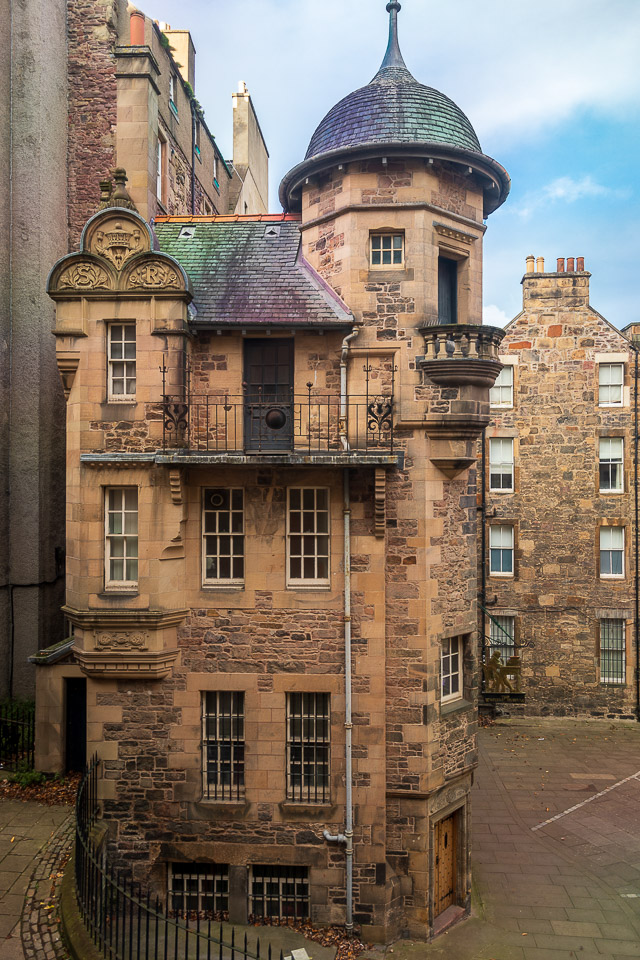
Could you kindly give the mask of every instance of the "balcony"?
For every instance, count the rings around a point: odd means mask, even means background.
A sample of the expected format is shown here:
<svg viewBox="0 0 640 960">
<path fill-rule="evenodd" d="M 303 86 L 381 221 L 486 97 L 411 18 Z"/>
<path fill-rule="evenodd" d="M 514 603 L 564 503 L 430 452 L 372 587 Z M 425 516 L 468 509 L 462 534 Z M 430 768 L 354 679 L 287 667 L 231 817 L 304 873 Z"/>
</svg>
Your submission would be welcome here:
<svg viewBox="0 0 640 960">
<path fill-rule="evenodd" d="M 394 436 L 394 400 L 392 392 L 382 395 L 349 396 L 343 409 L 339 395 L 317 394 L 309 383 L 306 395 L 296 394 L 288 390 L 248 393 L 240 395 L 164 395 L 161 403 L 162 431 L 162 451 L 156 458 L 157 462 L 174 463 L 222 462 L 229 463 L 353 464 L 396 465 L 398 460 Z"/>
<path fill-rule="evenodd" d="M 504 336 L 504 330 L 495 327 L 466 324 L 452 324 L 422 328 L 425 344 L 425 355 L 421 361 L 421 367 L 428 378 L 435 383 L 450 386 L 456 386 L 469 384 L 488 388 L 492 387 L 502 367 L 498 354 L 499 346 Z"/>
</svg>

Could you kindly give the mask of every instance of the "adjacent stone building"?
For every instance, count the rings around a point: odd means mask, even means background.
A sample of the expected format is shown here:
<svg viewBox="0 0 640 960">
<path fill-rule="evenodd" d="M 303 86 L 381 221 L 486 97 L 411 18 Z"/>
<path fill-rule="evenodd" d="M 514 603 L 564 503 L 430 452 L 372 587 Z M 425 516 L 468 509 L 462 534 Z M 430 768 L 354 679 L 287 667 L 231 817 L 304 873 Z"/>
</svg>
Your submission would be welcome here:
<svg viewBox="0 0 640 960">
<path fill-rule="evenodd" d="M 239 163 L 224 160 L 195 97 L 195 50 L 188 32 L 161 28 L 122 0 L 27 0 L 7 5 L 2 43 L 4 95 L 0 115 L 3 167 L 12 173 L 4 178 L 0 238 L 0 656 L 8 668 L 0 673 L 0 695 L 33 695 L 34 676 L 27 657 L 67 634 L 60 608 L 64 597 L 64 399 L 52 348 L 53 309 L 44 289 L 51 263 L 77 245 L 83 224 L 98 208 L 101 197 L 100 179 L 109 180 L 118 166 L 128 169 L 130 194 L 145 217 L 151 219 L 158 213 L 206 213 L 261 212 L 267 209 L 268 155 L 245 84 L 234 97 L 234 153 Z"/>
<path fill-rule="evenodd" d="M 227 913 L 236 922 L 251 917 L 309 917 L 316 923 L 360 924 L 367 939 L 427 938 L 470 908 L 469 797 L 476 762 L 477 664 L 476 442 L 489 420 L 489 390 L 501 368 L 497 353 L 503 331 L 481 326 L 482 242 L 486 217 L 506 199 L 510 184 L 504 168 L 483 153 L 469 120 L 450 99 L 412 78 L 397 47 L 397 0 L 391 0 L 389 44 L 381 68 L 370 83 L 341 100 L 318 125 L 304 160 L 281 181 L 282 215 L 155 217 L 154 233 L 130 204 L 121 182 L 108 205 L 85 224 L 79 251 L 56 262 L 47 287 L 56 304 L 57 358 L 67 389 L 67 588 L 65 612 L 75 631 L 71 642 L 38 658 L 38 767 L 64 769 L 83 731 L 75 686 L 86 688 L 86 752 L 100 757 L 100 793 L 113 856 L 174 908 Z"/>
<path fill-rule="evenodd" d="M 581 258 L 559 259 L 555 270 L 545 272 L 543 259 L 528 258 L 523 281 L 523 310 L 506 327 L 500 355 L 504 367 L 491 393 L 492 424 L 486 432 L 482 455 L 484 463 L 484 606 L 487 613 L 484 635 L 486 699 L 500 702 L 501 710 L 540 714 L 635 718 L 638 709 L 636 502 L 637 490 L 637 373 L 635 345 L 589 305 L 589 275 Z M 501 661 L 497 676 L 489 658 L 498 651 Z"/>
</svg>

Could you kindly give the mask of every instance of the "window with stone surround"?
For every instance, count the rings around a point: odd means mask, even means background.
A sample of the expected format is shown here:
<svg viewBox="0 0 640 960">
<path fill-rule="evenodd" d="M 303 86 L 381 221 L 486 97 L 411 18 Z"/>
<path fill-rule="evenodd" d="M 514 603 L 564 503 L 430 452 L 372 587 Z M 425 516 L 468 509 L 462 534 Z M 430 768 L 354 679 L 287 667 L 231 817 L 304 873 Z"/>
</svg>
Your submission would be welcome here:
<svg viewBox="0 0 640 960">
<path fill-rule="evenodd" d="M 221 801 L 241 799 L 244 795 L 245 716 L 244 711 L 244 692 L 230 691 L 208 691 L 203 694 L 202 705 L 203 799 Z"/>
<path fill-rule="evenodd" d="M 514 442 L 512 438 L 490 438 L 490 491 L 512 492 L 514 488 Z"/>
<path fill-rule="evenodd" d="M 491 615 L 489 622 L 489 643 L 490 647 L 489 656 L 496 652 L 500 654 L 502 663 L 506 664 L 510 658 L 516 654 L 515 639 L 515 617 L 508 615 Z"/>
<path fill-rule="evenodd" d="M 444 639 L 441 646 L 441 702 L 444 703 L 462 698 L 463 692 L 463 645 L 462 638 L 458 636 Z"/>
<path fill-rule="evenodd" d="M 513 384 L 514 380 L 513 371 L 514 369 L 512 365 L 505 365 L 502 369 L 490 391 L 490 407 L 496 407 L 509 408 L 513 407 Z"/>
<path fill-rule="evenodd" d="M 514 570 L 514 528 L 512 524 L 492 524 L 489 529 L 490 563 L 489 569 L 491 575 L 513 576 Z"/>
<path fill-rule="evenodd" d="M 287 532 L 287 581 L 289 586 L 306 586 L 317 585 L 324 586 L 329 584 L 329 492 L 327 488 L 297 487 L 288 489 Z"/>
<path fill-rule="evenodd" d="M 625 620 L 621 619 L 607 619 L 600 619 L 600 658 L 600 684 L 624 684 L 626 680 Z"/>
<path fill-rule="evenodd" d="M 617 437 L 603 438 L 599 442 L 599 486 L 600 492 L 615 493 L 622 493 L 624 488 L 623 471 L 623 438 Z"/>
<path fill-rule="evenodd" d="M 107 328 L 107 348 L 109 400 L 136 400 L 136 323 L 110 323 Z"/>
<path fill-rule="evenodd" d="M 253 864 L 250 869 L 249 889 L 250 893 L 250 915 L 255 918 L 305 918 L 309 916 L 309 888 L 308 867 L 296 865 L 275 865 Z"/>
<path fill-rule="evenodd" d="M 404 266 L 404 233 L 371 233 L 370 238 L 370 264 L 372 268 L 391 268 Z"/>
<path fill-rule="evenodd" d="M 201 919 L 217 919 L 217 915 L 228 910 L 229 900 L 229 888 L 228 865 L 210 863 L 169 863 L 168 868 L 168 903 L 170 913 L 174 916 L 183 916 L 187 913 L 198 913 Z"/>
<path fill-rule="evenodd" d="M 161 204 L 166 205 L 166 180 L 167 158 L 167 146 L 166 139 L 158 132 L 157 153 L 156 184 L 156 195 Z"/>
<path fill-rule="evenodd" d="M 105 489 L 105 588 L 118 589 L 136 588 L 138 579 L 138 490 L 134 487 L 110 487 Z"/>
<path fill-rule="evenodd" d="M 329 801 L 330 735 L 330 694 L 323 693 L 291 692 L 287 694 L 286 711 L 287 745 L 287 798 L 293 801 L 308 803 L 321 803 Z"/>
<path fill-rule="evenodd" d="M 600 578 L 619 577 L 624 577 L 624 528 L 620 526 L 602 526 L 599 533 L 600 573 Z"/>
<path fill-rule="evenodd" d="M 244 577 L 244 501 L 243 490 L 239 488 L 211 488 L 203 490 L 203 517 L 202 528 L 203 534 L 202 557 L 203 585 L 242 584 Z"/>
<path fill-rule="evenodd" d="M 177 98 L 177 92 L 178 80 L 177 76 L 174 72 L 170 72 L 169 77 L 169 105 L 171 109 L 176 116 L 178 115 Z"/>
<path fill-rule="evenodd" d="M 624 363 L 599 363 L 599 383 L 598 406 L 622 406 L 623 402 Z"/>
</svg>

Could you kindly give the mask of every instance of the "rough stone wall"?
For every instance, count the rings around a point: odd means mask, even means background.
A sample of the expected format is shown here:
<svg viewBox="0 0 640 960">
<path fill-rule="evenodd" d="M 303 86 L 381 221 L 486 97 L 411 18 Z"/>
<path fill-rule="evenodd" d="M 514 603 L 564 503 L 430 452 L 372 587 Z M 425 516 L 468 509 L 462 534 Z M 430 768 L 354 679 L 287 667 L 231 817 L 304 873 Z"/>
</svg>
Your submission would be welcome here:
<svg viewBox="0 0 640 960">
<path fill-rule="evenodd" d="M 511 578 L 488 577 L 488 598 L 498 597 L 491 613 L 516 615 L 516 639 L 524 645 L 521 652 L 526 713 L 539 714 L 632 717 L 635 702 L 633 631 L 633 359 L 628 341 L 588 305 L 588 274 L 526 274 L 523 311 L 508 327 L 500 354 L 514 362 L 514 408 L 492 410 L 493 424 L 487 431 L 487 460 L 490 437 L 513 437 L 515 454 L 515 493 L 488 492 L 488 513 L 493 522 L 513 522 L 516 527 L 515 576 Z M 603 611 L 626 620 L 627 682 L 623 686 L 599 683 L 599 621 Z M 599 437 L 620 436 L 624 437 L 624 494 L 600 493 L 598 473 Z M 625 577 L 618 579 L 599 578 L 599 524 L 612 521 L 625 526 Z M 623 407 L 598 406 L 598 365 L 609 357 L 615 362 L 626 357 Z"/>
<path fill-rule="evenodd" d="M 111 174 L 116 164 L 115 139 L 117 108 L 116 65 L 114 50 L 117 40 L 117 0 L 67 0 L 69 109 L 68 183 L 68 207 L 69 249 L 75 249 L 85 222 L 97 209 L 100 196 L 99 181 Z"/>
</svg>

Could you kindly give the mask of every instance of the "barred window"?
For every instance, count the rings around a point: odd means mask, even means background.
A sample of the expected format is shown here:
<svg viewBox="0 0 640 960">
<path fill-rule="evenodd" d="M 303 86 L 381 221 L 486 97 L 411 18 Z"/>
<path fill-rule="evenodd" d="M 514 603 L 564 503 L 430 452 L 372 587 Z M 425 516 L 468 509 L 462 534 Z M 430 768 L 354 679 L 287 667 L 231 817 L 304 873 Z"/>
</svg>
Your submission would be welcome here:
<svg viewBox="0 0 640 960">
<path fill-rule="evenodd" d="M 598 402 L 599 406 L 622 406 L 623 400 L 624 365 L 620 363 L 601 363 L 599 366 L 599 389 Z"/>
<path fill-rule="evenodd" d="M 490 573 L 496 575 L 512 575 L 514 567 L 513 563 L 514 555 L 514 529 L 512 525 L 500 524 L 490 526 Z"/>
<path fill-rule="evenodd" d="M 203 504 L 203 580 L 205 584 L 224 581 L 235 582 L 242 582 L 244 575 L 244 528 L 243 489 L 235 489 L 217 488 L 204 490 Z"/>
<path fill-rule="evenodd" d="M 441 667 L 442 703 L 463 697 L 462 696 L 462 637 L 444 638 L 441 649 Z"/>
<path fill-rule="evenodd" d="M 513 491 L 514 487 L 513 479 L 514 475 L 514 444 L 512 438 L 491 438 L 490 443 L 490 491 Z"/>
<path fill-rule="evenodd" d="M 515 616 L 502 616 L 496 615 L 491 617 L 489 631 L 490 655 L 496 652 L 500 654 L 502 663 L 506 664 L 510 658 L 516 654 L 515 641 Z"/>
<path fill-rule="evenodd" d="M 288 693 L 287 698 L 287 797 L 295 801 L 308 802 L 326 802 L 329 798 L 330 722 L 328 693 Z"/>
<path fill-rule="evenodd" d="M 134 322 L 125 324 L 109 324 L 108 329 L 108 396 L 110 400 L 124 400 L 135 399 L 136 391 L 136 330 Z"/>
<path fill-rule="evenodd" d="M 600 683 L 624 684 L 626 679 L 625 622 L 621 619 L 601 619 L 600 624 Z"/>
<path fill-rule="evenodd" d="M 599 444 L 599 487 L 601 492 L 623 492 L 623 438 L 601 438 Z"/>
<path fill-rule="evenodd" d="M 250 912 L 254 918 L 307 918 L 309 914 L 309 889 L 308 868 L 304 866 L 272 865 L 255 864 L 251 868 L 250 891 Z"/>
<path fill-rule="evenodd" d="M 624 573 L 624 527 L 604 526 L 600 528 L 600 577 L 622 577 Z"/>
<path fill-rule="evenodd" d="M 244 796 L 244 752 L 245 748 L 244 719 L 244 692 L 210 691 L 203 694 L 202 705 L 203 768 L 203 795 L 205 799 L 230 800 Z"/>
<path fill-rule="evenodd" d="M 315 583 L 329 584 L 329 491 L 325 488 L 289 488 L 288 493 L 288 580 L 290 584 Z"/>
<path fill-rule="evenodd" d="M 509 365 L 505 365 L 502 369 L 490 391 L 490 407 L 502 407 L 509 408 L 513 406 L 513 366 Z"/>
<path fill-rule="evenodd" d="M 168 880 L 168 899 L 169 911 L 174 915 L 184 915 L 188 913 L 197 913 L 206 918 L 217 919 L 217 915 L 228 910 L 229 891 L 228 866 L 214 863 L 173 863 L 169 865 Z"/>
<path fill-rule="evenodd" d="M 370 262 L 372 267 L 387 266 L 402 266 L 404 259 L 404 234 L 372 234 L 370 238 Z"/>
<path fill-rule="evenodd" d="M 138 575 L 138 490 L 134 487 L 115 487 L 105 489 L 105 583 L 107 587 L 111 586 L 124 587 L 137 585 Z"/>
</svg>

